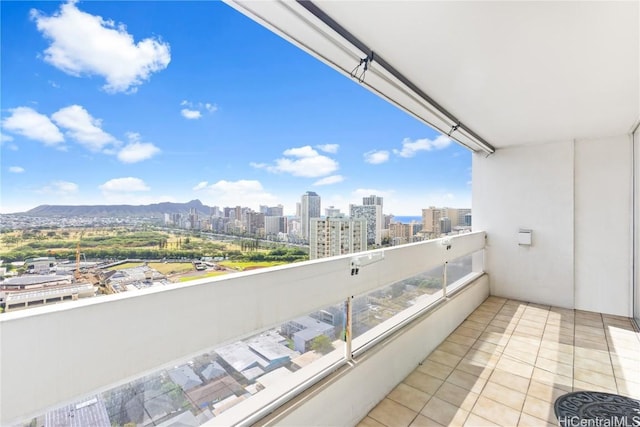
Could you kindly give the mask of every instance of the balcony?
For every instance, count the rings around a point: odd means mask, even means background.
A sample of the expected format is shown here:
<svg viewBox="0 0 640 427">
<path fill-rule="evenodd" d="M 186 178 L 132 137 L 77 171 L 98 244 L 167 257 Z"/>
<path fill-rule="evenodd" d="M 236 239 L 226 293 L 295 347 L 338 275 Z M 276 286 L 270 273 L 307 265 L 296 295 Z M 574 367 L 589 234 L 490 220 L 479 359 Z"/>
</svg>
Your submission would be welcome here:
<svg viewBox="0 0 640 427">
<path fill-rule="evenodd" d="M 640 317 L 640 2 L 369 2 L 250 2 L 229 0 L 229 4 L 352 79 L 351 71 L 366 60 L 370 67 L 358 83 L 473 150 L 473 208 L 475 233 L 453 239 L 450 251 L 439 240 L 323 260 L 126 295 L 63 304 L 4 315 L 0 319 L 1 425 L 9 424 L 176 365 L 198 355 L 326 307 L 341 304 L 472 255 L 473 272 L 431 296 L 427 296 L 370 329 L 351 335 L 333 352 L 206 422 L 211 425 L 253 424 L 312 425 L 470 424 L 537 425 L 554 424 L 549 405 L 559 393 L 588 388 L 638 396 L 638 335 L 629 319 Z M 520 229 L 532 230 L 531 245 L 518 244 Z M 481 250 L 487 255 L 482 265 L 473 254 Z"/>
<path fill-rule="evenodd" d="M 446 241 L 436 240 L 209 279 L 196 282 L 34 308 L 5 314 L 0 318 L 2 390 L 1 425 L 52 419 L 64 422 L 64 412 L 81 415 L 81 409 L 121 395 L 140 393 L 146 415 L 127 421 L 147 425 L 156 425 L 191 411 L 198 424 L 225 425 L 254 423 L 281 410 L 288 417 L 299 417 L 309 424 L 314 408 L 334 407 L 333 420 L 318 418 L 320 423 L 356 423 L 422 360 L 488 296 L 488 280 L 481 270 L 485 233 L 475 232 L 450 238 Z M 328 307 L 346 307 L 344 341 L 335 341 L 335 351 L 274 381 L 260 381 L 265 389 L 251 396 L 240 386 L 239 399 L 223 411 L 217 404 L 195 396 L 187 383 L 200 381 L 188 367 L 204 354 L 217 354 L 232 365 L 225 353 L 233 353 L 234 343 L 282 326 L 286 322 Z M 344 390 L 366 382 L 368 391 L 341 408 L 334 401 Z M 160 392 L 184 393 L 187 408 L 158 399 Z M 289 406 L 303 395 L 314 396 L 305 407 L 291 411 Z M 370 380 L 371 370 L 384 372 L 377 381 Z M 242 366 L 235 366 L 236 374 L 248 375 Z M 265 365 L 258 378 L 273 367 Z M 126 423 L 125 417 L 115 423 Z"/>
</svg>

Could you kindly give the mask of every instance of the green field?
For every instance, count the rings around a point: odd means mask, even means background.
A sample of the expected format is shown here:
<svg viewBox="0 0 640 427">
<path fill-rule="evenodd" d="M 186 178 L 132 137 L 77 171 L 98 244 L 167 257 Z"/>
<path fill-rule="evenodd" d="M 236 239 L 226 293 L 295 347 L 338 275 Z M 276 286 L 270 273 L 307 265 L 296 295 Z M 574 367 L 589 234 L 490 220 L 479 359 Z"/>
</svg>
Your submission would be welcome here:
<svg viewBox="0 0 640 427">
<path fill-rule="evenodd" d="M 194 270 L 194 266 L 191 262 L 169 263 L 157 263 L 151 262 L 146 264 L 151 268 L 156 270 L 164 275 L 177 274 L 188 272 Z M 145 263 L 125 263 L 109 268 L 109 270 L 118 270 L 141 266 Z"/>
<path fill-rule="evenodd" d="M 286 264 L 289 262 L 273 261 L 225 261 L 218 263 L 222 266 L 240 271 L 250 270 L 253 269 L 270 267 L 280 265 Z"/>
<path fill-rule="evenodd" d="M 184 282 L 196 280 L 206 278 L 218 276 L 223 275 L 228 273 L 224 271 L 216 271 L 214 272 L 209 272 L 204 274 L 181 277 L 178 280 L 178 282 Z"/>
</svg>

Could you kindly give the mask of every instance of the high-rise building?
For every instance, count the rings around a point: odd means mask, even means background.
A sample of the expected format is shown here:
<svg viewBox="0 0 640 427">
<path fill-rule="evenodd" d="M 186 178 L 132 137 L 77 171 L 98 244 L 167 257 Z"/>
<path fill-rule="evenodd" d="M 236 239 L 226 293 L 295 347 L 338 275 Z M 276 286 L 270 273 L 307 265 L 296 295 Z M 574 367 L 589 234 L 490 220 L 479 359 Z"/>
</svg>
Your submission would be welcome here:
<svg viewBox="0 0 640 427">
<path fill-rule="evenodd" d="M 377 205 L 382 207 L 383 205 L 383 197 L 380 197 L 375 195 L 371 195 L 367 197 L 363 197 L 363 205 Z"/>
<path fill-rule="evenodd" d="M 304 240 L 309 240 L 310 226 L 310 220 L 313 218 L 321 218 L 321 197 L 315 192 L 308 191 L 301 197 L 301 210 L 300 214 L 301 222 L 301 233 Z"/>
<path fill-rule="evenodd" d="M 364 251 L 367 249 L 366 226 L 366 220 L 349 218 L 343 217 L 315 218 L 311 219 L 310 226 L 310 248 L 309 255 L 310 259 L 314 259 Z"/>
<path fill-rule="evenodd" d="M 265 232 L 266 236 L 276 236 L 280 233 L 287 233 L 287 218 L 283 216 L 265 216 L 264 220 L 265 222 Z"/>
<path fill-rule="evenodd" d="M 452 225 L 451 221 L 449 217 L 441 217 L 440 220 L 440 230 L 442 234 L 450 233 L 452 229 Z"/>
<path fill-rule="evenodd" d="M 365 219 L 367 222 L 367 240 L 368 244 L 373 244 L 380 245 L 382 238 L 382 205 L 350 205 L 350 216 L 354 219 Z"/>
<path fill-rule="evenodd" d="M 342 215 L 342 213 L 340 211 L 340 209 L 333 207 L 335 206 L 330 206 L 330 207 L 325 209 L 325 216 L 328 217 L 337 217 Z"/>
<path fill-rule="evenodd" d="M 284 211 L 283 205 L 278 205 L 274 207 L 266 207 L 266 210 L 265 215 L 268 216 L 284 216 L 283 209 Z"/>
<path fill-rule="evenodd" d="M 439 237 L 441 233 L 440 228 L 440 218 L 444 216 L 441 208 L 437 208 L 434 206 L 430 207 L 422 210 L 423 227 L 422 230 L 424 234 L 427 234 L 427 237 L 432 238 Z"/>
</svg>

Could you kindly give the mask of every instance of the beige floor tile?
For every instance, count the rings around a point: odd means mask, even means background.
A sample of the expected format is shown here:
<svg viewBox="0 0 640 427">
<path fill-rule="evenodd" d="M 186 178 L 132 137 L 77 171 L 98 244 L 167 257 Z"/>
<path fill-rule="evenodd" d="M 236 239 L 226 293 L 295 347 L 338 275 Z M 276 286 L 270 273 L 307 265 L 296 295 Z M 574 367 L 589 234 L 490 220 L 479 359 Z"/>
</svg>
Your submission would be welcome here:
<svg viewBox="0 0 640 427">
<path fill-rule="evenodd" d="M 559 397 L 569 392 L 569 391 L 536 381 L 537 380 L 531 380 L 527 394 L 544 401 L 553 403 Z"/>
<path fill-rule="evenodd" d="M 477 415 L 473 413 L 470 413 L 464 425 L 466 427 L 495 427 L 496 423 L 488 420 Z"/>
<path fill-rule="evenodd" d="M 474 345 L 477 339 L 459 334 L 454 332 L 455 333 L 453 333 L 447 337 L 447 341 L 450 341 L 458 344 L 472 346 Z"/>
<path fill-rule="evenodd" d="M 445 340 L 442 344 L 439 345 L 437 349 L 454 355 L 463 357 L 468 351 L 471 347 L 470 345 L 464 345 Z"/>
<path fill-rule="evenodd" d="M 490 324 L 485 328 L 484 333 L 493 333 L 502 335 L 507 336 L 507 337 L 511 335 L 515 329 L 514 327 L 505 328 L 500 326 Z"/>
<path fill-rule="evenodd" d="M 512 316 L 498 313 L 494 318 L 495 321 L 500 321 L 514 325 L 516 325 L 518 321 L 518 319 L 516 319 Z"/>
<path fill-rule="evenodd" d="M 405 378 L 403 382 L 408 385 L 419 390 L 428 394 L 433 395 L 443 382 L 443 380 L 436 378 L 418 371 L 414 371 Z"/>
<path fill-rule="evenodd" d="M 616 379 L 617 385 L 618 393 L 627 396 L 640 400 L 640 383 Z"/>
<path fill-rule="evenodd" d="M 573 355 L 574 353 L 574 348 L 573 344 L 569 344 L 561 343 L 556 340 L 547 340 L 543 339 L 540 344 L 541 348 L 567 353 Z"/>
<path fill-rule="evenodd" d="M 562 344 L 566 345 L 572 348 L 575 342 L 575 339 L 573 335 L 569 335 L 558 333 L 546 333 L 542 335 L 542 341 L 548 342 Z"/>
<path fill-rule="evenodd" d="M 499 332 L 491 331 L 483 332 L 478 339 L 484 341 L 503 346 L 507 344 L 509 340 L 509 336 Z"/>
<path fill-rule="evenodd" d="M 478 340 L 473 344 L 472 349 L 479 350 L 487 353 L 494 354 L 501 354 L 504 350 L 505 347 L 485 341 Z"/>
<path fill-rule="evenodd" d="M 566 353 L 559 351 L 541 347 L 538 352 L 538 357 L 540 357 L 562 363 L 569 365 L 572 365 L 574 362 L 574 358 L 573 354 Z"/>
<path fill-rule="evenodd" d="M 420 414 L 417 415 L 417 416 L 411 424 L 410 427 L 438 427 L 443 426 L 443 425 L 431 419 Z"/>
<path fill-rule="evenodd" d="M 542 338 L 543 334 L 543 330 L 537 330 L 532 328 L 524 327 L 516 327 L 511 335 L 515 336 L 526 337 L 530 337 L 535 338 L 539 340 Z"/>
<path fill-rule="evenodd" d="M 430 375 L 441 380 L 445 380 L 454 368 L 429 359 L 425 359 L 418 367 L 416 370 L 425 374 Z"/>
<path fill-rule="evenodd" d="M 546 318 L 542 321 L 538 320 L 534 320 L 524 317 L 527 315 L 525 314 L 519 321 L 517 325 L 518 326 L 524 326 L 532 328 L 541 330 L 545 328 L 544 327 L 546 323 Z"/>
<path fill-rule="evenodd" d="M 494 382 L 516 391 L 520 391 L 527 390 L 530 380 L 526 378 L 501 370 L 495 369 L 489 378 L 489 382 Z M 569 389 L 572 388 L 570 384 Z"/>
<path fill-rule="evenodd" d="M 510 356 L 503 355 L 497 363 L 496 368 L 505 371 L 527 378 L 531 378 L 533 370 L 533 365 L 522 362 L 509 357 Z"/>
<path fill-rule="evenodd" d="M 605 375 L 612 376 L 614 375 L 612 364 L 610 362 L 606 363 L 598 360 L 584 358 L 580 357 L 576 357 L 574 361 L 574 367 L 580 369 L 592 371 L 600 373 Z"/>
<path fill-rule="evenodd" d="M 528 346 L 532 346 L 539 347 L 541 344 L 541 339 L 542 338 L 528 335 L 512 335 L 510 338 L 509 343 L 516 343 L 520 345 Z"/>
<path fill-rule="evenodd" d="M 449 403 L 434 396 L 425 406 L 421 412 L 421 414 L 438 422 L 443 425 L 462 425 L 465 421 L 469 413 L 469 412 L 462 409 L 455 405 Z"/>
<path fill-rule="evenodd" d="M 409 426 L 418 413 L 396 402 L 389 399 L 383 399 L 374 409 L 369 412 L 369 417 L 389 427 L 398 427 Z"/>
<path fill-rule="evenodd" d="M 481 330 L 474 329 L 463 326 L 459 326 L 454 332 L 456 334 L 476 339 L 482 334 Z"/>
<path fill-rule="evenodd" d="M 431 360 L 448 366 L 455 367 L 462 358 L 461 356 L 457 356 L 450 353 L 445 352 L 441 350 L 436 349 L 428 356 L 428 360 Z"/>
<path fill-rule="evenodd" d="M 475 312 L 470 315 L 467 319 L 472 321 L 486 325 L 487 324 L 492 321 L 496 313 L 483 313 L 476 310 Z"/>
<path fill-rule="evenodd" d="M 562 375 L 568 377 L 573 377 L 573 366 L 541 357 L 538 357 L 534 365 L 539 368 L 550 372 L 556 374 Z"/>
<path fill-rule="evenodd" d="M 591 384 L 598 385 L 608 389 L 615 390 L 616 386 L 615 378 L 612 376 L 606 375 L 596 372 L 579 368 L 574 368 L 574 379 Z"/>
<path fill-rule="evenodd" d="M 605 330 L 603 326 L 599 327 L 589 325 L 579 324 L 575 324 L 575 334 L 580 336 L 585 335 L 591 335 L 600 338 L 605 338 Z"/>
<path fill-rule="evenodd" d="M 495 354 L 472 348 L 465 356 L 465 359 L 473 361 L 479 363 L 484 363 L 487 367 L 491 363 L 489 362 L 494 361 L 493 367 L 495 364 L 499 360 L 501 353 Z"/>
<path fill-rule="evenodd" d="M 554 412 L 553 403 L 541 400 L 530 395 L 528 395 L 525 401 L 522 412 L 543 420 L 545 420 L 550 423 L 556 423 L 556 418 Z"/>
<path fill-rule="evenodd" d="M 503 328 L 503 330 L 512 330 L 516 327 L 516 322 L 514 322 L 507 320 L 496 319 L 494 318 L 489 324 L 489 326 L 491 326 Z"/>
<path fill-rule="evenodd" d="M 605 363 L 612 361 L 610 355 L 608 351 L 596 350 L 588 348 L 576 347 L 575 350 L 575 355 L 576 359 L 578 358 L 582 358 L 596 360 Z"/>
<path fill-rule="evenodd" d="M 471 320 L 465 320 L 460 326 L 480 331 L 482 331 L 487 327 L 486 323 L 482 323 Z"/>
<path fill-rule="evenodd" d="M 491 374 L 493 372 L 493 368 L 497 362 L 499 356 L 494 355 L 492 360 L 488 362 L 480 362 L 465 358 L 455 367 L 459 370 L 468 373 L 480 378 L 488 378 Z"/>
<path fill-rule="evenodd" d="M 573 384 L 573 391 L 596 391 L 617 394 L 617 388 L 611 388 L 585 382 L 580 380 L 574 379 Z"/>
<path fill-rule="evenodd" d="M 537 418 L 525 413 L 521 413 L 519 422 L 518 423 L 518 427 L 557 427 L 558 424 L 553 424 L 541 419 Z"/>
<path fill-rule="evenodd" d="M 488 398 L 501 403 L 509 407 L 518 411 L 521 411 L 526 395 L 521 392 L 513 390 L 499 384 L 492 382 L 488 382 L 482 391 L 481 396 Z"/>
<path fill-rule="evenodd" d="M 608 352 L 609 350 L 606 340 L 594 341 L 582 338 L 575 337 L 574 344 L 576 348 L 582 348 L 594 350 L 598 350 Z"/>
<path fill-rule="evenodd" d="M 616 348 L 610 347 L 610 351 L 617 356 L 629 359 L 639 364 L 640 364 L 640 348 L 631 348 L 620 346 Z"/>
<path fill-rule="evenodd" d="M 538 347 L 528 350 L 527 347 L 522 347 L 516 344 L 510 343 L 505 349 L 503 356 L 507 356 L 515 360 L 531 365 L 535 363 L 537 357 Z"/>
<path fill-rule="evenodd" d="M 408 385 L 404 383 L 401 383 L 393 389 L 387 397 L 392 400 L 403 405 L 416 412 L 420 412 L 420 411 L 431 397 L 431 395 Z"/>
<path fill-rule="evenodd" d="M 454 384 L 445 382 L 443 383 L 434 396 L 449 403 L 457 406 L 463 410 L 470 411 L 478 398 L 478 394 L 465 389 Z"/>
<path fill-rule="evenodd" d="M 543 370 L 539 368 L 534 368 L 533 374 L 531 378 L 532 380 L 555 387 L 568 391 L 572 391 L 573 385 L 573 380 L 571 377 L 567 377 L 549 372 L 550 371 Z"/>
<path fill-rule="evenodd" d="M 502 426 L 516 426 L 519 419 L 520 412 L 486 397 L 480 396 L 477 401 L 472 410 L 472 413 Z"/>
<path fill-rule="evenodd" d="M 460 370 L 456 369 L 449 376 L 446 381 L 450 383 L 458 386 L 475 393 L 480 393 L 487 379 L 476 376 Z"/>
<path fill-rule="evenodd" d="M 579 325 L 590 326 L 597 328 L 599 327 L 603 327 L 604 325 L 601 319 L 589 318 L 582 317 L 580 316 L 576 316 L 574 320 L 575 326 Z"/>
<path fill-rule="evenodd" d="M 363 420 L 362 419 L 358 425 L 357 423 L 357 427 L 386 427 L 385 425 L 367 416 Z"/>
</svg>

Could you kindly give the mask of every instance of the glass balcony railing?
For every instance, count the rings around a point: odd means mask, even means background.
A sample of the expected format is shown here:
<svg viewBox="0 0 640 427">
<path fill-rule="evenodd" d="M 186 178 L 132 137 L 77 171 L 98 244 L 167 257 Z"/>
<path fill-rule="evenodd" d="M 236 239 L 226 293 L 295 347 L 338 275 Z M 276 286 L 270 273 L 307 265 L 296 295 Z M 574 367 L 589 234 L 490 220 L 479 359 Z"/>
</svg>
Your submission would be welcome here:
<svg viewBox="0 0 640 427">
<path fill-rule="evenodd" d="M 40 425 L 63 422 L 65 417 L 84 417 L 113 425 L 157 425 L 177 421 L 197 426 L 212 421 L 225 424 L 250 424 L 351 360 L 482 273 L 481 255 L 484 244 L 484 232 L 457 236 L 445 244 L 436 240 L 290 265 L 146 291 L 12 313 L 7 313 L 0 319 L 2 390 L 1 424 Z M 26 335 L 37 344 L 29 351 L 13 344 Z M 42 388 L 48 384 L 57 384 L 53 389 Z"/>
</svg>

